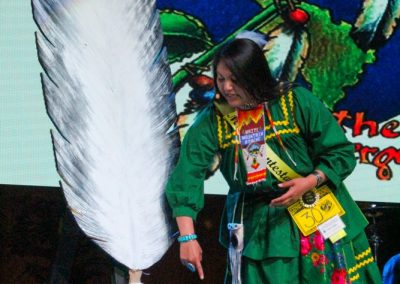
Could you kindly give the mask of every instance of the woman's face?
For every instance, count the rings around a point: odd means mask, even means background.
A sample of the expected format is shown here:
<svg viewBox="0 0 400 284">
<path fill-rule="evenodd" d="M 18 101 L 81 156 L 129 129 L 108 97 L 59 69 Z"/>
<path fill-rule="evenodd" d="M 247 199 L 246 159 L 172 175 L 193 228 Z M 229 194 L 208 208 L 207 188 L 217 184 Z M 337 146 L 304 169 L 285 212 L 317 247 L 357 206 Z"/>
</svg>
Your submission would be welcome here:
<svg viewBox="0 0 400 284">
<path fill-rule="evenodd" d="M 241 108 L 248 104 L 254 103 L 247 91 L 238 85 L 237 84 L 237 80 L 222 60 L 218 64 L 216 69 L 217 73 L 217 85 L 219 90 L 230 106 L 237 108 Z"/>
</svg>

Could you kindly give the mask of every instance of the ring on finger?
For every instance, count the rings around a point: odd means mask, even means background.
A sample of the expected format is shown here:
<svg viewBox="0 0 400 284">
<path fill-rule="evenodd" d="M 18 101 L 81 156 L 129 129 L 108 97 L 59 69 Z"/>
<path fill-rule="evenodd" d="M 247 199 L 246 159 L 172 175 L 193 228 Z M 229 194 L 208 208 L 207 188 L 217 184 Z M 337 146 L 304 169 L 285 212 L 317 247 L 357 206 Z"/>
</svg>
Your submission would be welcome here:
<svg viewBox="0 0 400 284">
<path fill-rule="evenodd" d="M 191 263 L 190 264 L 189 262 L 185 264 L 186 268 L 190 270 L 191 272 L 195 272 L 196 270 L 195 266 Z"/>
</svg>

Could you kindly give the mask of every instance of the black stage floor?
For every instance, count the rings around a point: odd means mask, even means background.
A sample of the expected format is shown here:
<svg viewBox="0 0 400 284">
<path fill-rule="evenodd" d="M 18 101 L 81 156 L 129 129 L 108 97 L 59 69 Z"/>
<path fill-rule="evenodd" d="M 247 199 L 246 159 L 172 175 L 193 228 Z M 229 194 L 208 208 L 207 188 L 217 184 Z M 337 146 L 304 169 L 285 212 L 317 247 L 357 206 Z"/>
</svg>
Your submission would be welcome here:
<svg viewBox="0 0 400 284">
<path fill-rule="evenodd" d="M 60 276 L 53 275 L 53 282 L 58 284 L 67 283 L 112 283 L 114 267 L 119 267 L 116 263 L 85 237 L 66 213 L 65 201 L 59 188 L 48 188 L 1 185 L 0 190 L 0 283 L 4 284 L 13 283 L 50 283 L 52 267 L 59 267 Z M 218 195 L 206 195 L 205 208 L 198 217 L 197 231 L 204 253 L 203 266 L 205 273 L 205 281 L 199 281 L 195 274 L 188 272 L 179 262 L 179 248 L 176 242 L 168 251 L 161 261 L 148 270 L 142 279 L 145 284 L 160 283 L 223 283 L 226 258 L 226 252 L 218 243 L 219 220 L 222 210 L 225 197 Z M 400 252 L 400 204 L 357 202 L 371 224 L 366 228 L 373 250 L 375 247 L 378 257 L 378 263 L 381 269 L 385 263 L 391 256 Z M 69 282 L 62 282 L 62 273 L 70 275 Z M 70 267 L 69 272 L 64 266 Z"/>
</svg>

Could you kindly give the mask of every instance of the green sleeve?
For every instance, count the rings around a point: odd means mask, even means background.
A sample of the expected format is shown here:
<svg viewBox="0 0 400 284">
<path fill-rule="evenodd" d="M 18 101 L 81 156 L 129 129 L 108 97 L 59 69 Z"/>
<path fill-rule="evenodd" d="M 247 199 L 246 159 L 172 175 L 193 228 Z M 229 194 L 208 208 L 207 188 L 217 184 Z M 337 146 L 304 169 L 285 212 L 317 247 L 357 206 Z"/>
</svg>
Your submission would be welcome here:
<svg viewBox="0 0 400 284">
<path fill-rule="evenodd" d="M 309 153 L 313 161 L 314 168 L 320 170 L 328 177 L 329 181 L 337 188 L 344 179 L 354 170 L 356 163 L 354 152 L 354 146 L 346 137 L 343 130 L 339 125 L 331 113 L 319 99 L 313 95 L 307 90 L 303 88 L 294 88 L 296 104 L 296 119 L 308 145 Z"/>
<path fill-rule="evenodd" d="M 173 217 L 182 216 L 188 216 L 196 220 L 197 215 L 204 205 L 204 183 L 206 171 L 218 150 L 218 142 L 216 134 L 216 129 L 215 114 L 212 106 L 209 106 L 199 114 L 195 121 L 187 132 L 182 143 L 178 162 L 167 184 L 166 191 L 166 195 L 173 212 Z"/>
</svg>

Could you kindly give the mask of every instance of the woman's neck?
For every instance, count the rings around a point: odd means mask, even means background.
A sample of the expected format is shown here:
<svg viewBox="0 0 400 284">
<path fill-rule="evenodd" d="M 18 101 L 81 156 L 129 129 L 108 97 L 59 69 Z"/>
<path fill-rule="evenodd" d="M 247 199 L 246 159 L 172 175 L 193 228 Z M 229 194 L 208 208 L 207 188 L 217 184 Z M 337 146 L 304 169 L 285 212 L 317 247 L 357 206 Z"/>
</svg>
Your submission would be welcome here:
<svg viewBox="0 0 400 284">
<path fill-rule="evenodd" d="M 238 107 L 238 109 L 243 110 L 249 110 L 254 109 L 258 105 L 260 104 L 256 101 L 254 101 L 246 103 L 241 106 Z"/>
</svg>

